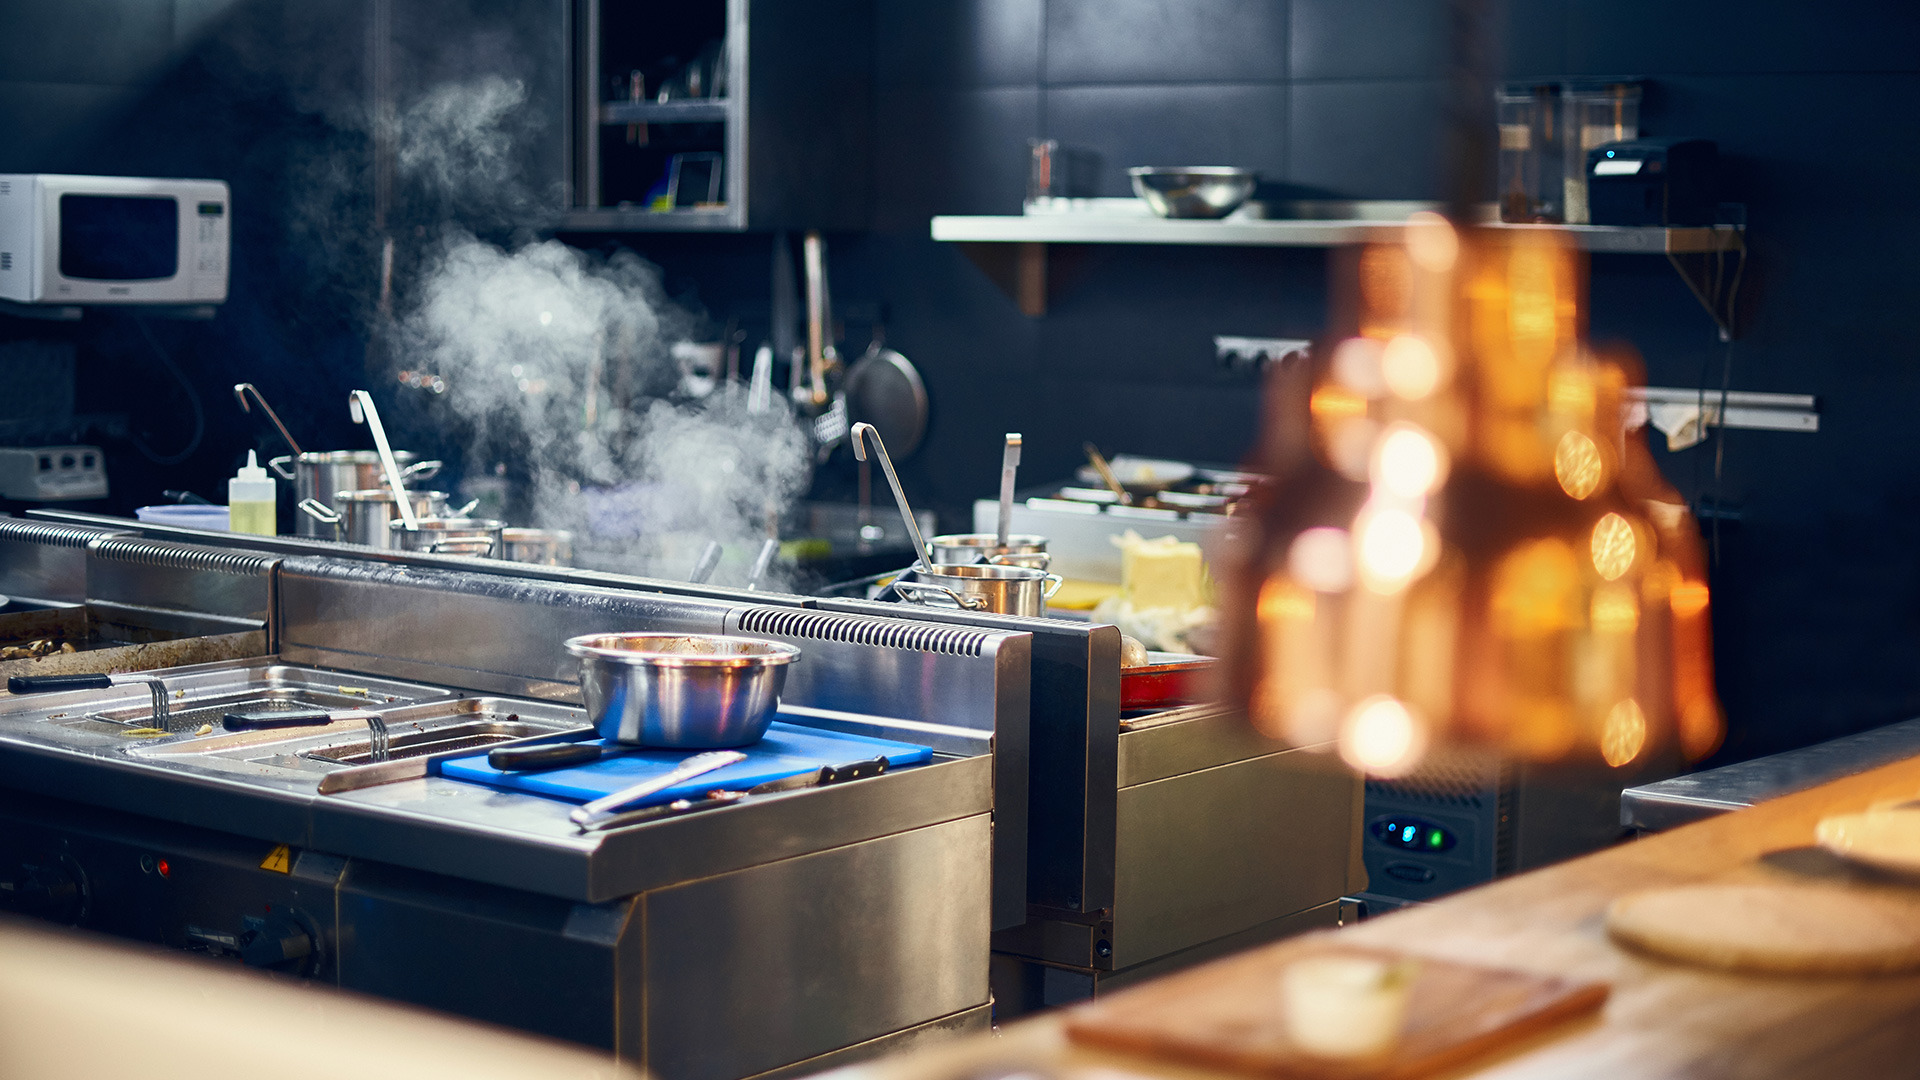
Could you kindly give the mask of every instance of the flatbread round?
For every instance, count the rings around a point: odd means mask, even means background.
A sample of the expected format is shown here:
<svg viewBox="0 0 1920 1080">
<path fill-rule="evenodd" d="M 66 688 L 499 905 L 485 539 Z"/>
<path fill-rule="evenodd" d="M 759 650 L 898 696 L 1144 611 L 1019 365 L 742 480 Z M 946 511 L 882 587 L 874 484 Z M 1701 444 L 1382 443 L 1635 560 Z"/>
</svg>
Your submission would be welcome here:
<svg viewBox="0 0 1920 1080">
<path fill-rule="evenodd" d="M 1827 817 L 1816 826 L 1816 840 L 1821 847 L 1845 859 L 1897 874 L 1920 875 L 1920 807 L 1872 809 L 1865 812 Z"/>
<path fill-rule="evenodd" d="M 1617 942 L 1672 960 L 1721 970 L 1804 975 L 1876 974 L 1920 970 L 1920 899 L 1861 889 L 1803 884 L 1706 884 L 1650 890 L 1621 897 L 1608 909 L 1605 926 Z"/>
</svg>

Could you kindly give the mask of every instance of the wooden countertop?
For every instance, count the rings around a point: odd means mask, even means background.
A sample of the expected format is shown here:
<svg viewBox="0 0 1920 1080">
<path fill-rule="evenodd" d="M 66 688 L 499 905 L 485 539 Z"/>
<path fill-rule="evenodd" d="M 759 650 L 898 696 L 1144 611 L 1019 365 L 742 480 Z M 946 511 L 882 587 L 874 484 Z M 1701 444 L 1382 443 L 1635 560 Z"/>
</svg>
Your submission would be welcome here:
<svg viewBox="0 0 1920 1080">
<path fill-rule="evenodd" d="M 1920 1076 L 1920 977 L 1798 978 L 1719 974 L 1640 957 L 1609 942 L 1601 918 L 1613 898 L 1642 888 L 1697 882 L 1851 877 L 1851 871 L 1812 846 L 1815 823 L 1825 816 L 1920 797 L 1920 759 L 1911 759 L 1698 823 L 1336 931 L 1336 940 L 1569 977 L 1610 981 L 1615 990 L 1598 1019 L 1571 1024 L 1510 1052 L 1447 1075 L 1509 1080 L 1689 1077 L 1698 1080 Z M 1057 1013 L 1010 1025 L 996 1037 L 979 1036 L 844 1070 L 834 1080 L 971 1080 L 1012 1070 L 1045 1070 L 1039 1080 L 1126 1080 L 1127 1076 L 1217 1080 L 1225 1075 L 1069 1046 Z"/>
</svg>

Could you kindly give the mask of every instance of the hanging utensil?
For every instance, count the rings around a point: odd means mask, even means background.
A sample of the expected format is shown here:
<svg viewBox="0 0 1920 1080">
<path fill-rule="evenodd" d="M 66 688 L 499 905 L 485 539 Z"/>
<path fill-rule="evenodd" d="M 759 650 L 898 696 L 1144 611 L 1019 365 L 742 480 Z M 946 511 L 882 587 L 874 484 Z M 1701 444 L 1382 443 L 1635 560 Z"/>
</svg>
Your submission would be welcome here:
<svg viewBox="0 0 1920 1080">
<path fill-rule="evenodd" d="M 1016 473 L 1022 448 L 1022 436 L 1018 433 L 1006 433 L 1005 440 L 999 498 L 999 510 L 996 534 L 998 552 L 1004 552 L 1008 549 Z"/>
<path fill-rule="evenodd" d="M 828 340 L 830 312 L 828 308 L 824 243 L 819 230 L 808 230 L 803 237 L 803 264 L 806 284 L 808 365 L 810 376 L 809 394 L 812 405 L 817 409 L 826 408 L 829 398 L 826 382 L 828 360 L 833 346 Z"/>
<path fill-rule="evenodd" d="M 243 412 L 251 412 L 248 394 L 255 400 L 285 441 L 297 456 L 303 452 L 301 448 L 272 408 L 253 384 L 244 382 L 235 385 L 233 389 L 234 394 Z"/>
<path fill-rule="evenodd" d="M 587 803 L 570 813 L 569 818 L 581 831 L 586 831 L 636 801 L 666 790 L 680 783 L 746 759 L 747 755 L 739 751 L 721 750 L 694 755 L 669 772 Z"/>
<path fill-rule="evenodd" d="M 771 406 L 771 385 L 774 350 L 771 345 L 763 344 L 756 350 L 749 379 L 746 408 L 749 414 L 759 414 L 767 412 Z"/>
<path fill-rule="evenodd" d="M 1124 505 L 1132 505 L 1132 497 L 1114 473 L 1108 461 L 1092 442 L 1086 442 L 1082 446 L 1091 464 L 1102 480 L 1113 493 L 1118 503 Z"/>
<path fill-rule="evenodd" d="M 779 549 L 779 543 L 776 539 L 768 538 L 763 543 L 750 571 L 746 587 L 750 591 L 756 590 L 769 569 L 773 560 Z"/>
<path fill-rule="evenodd" d="M 866 462 L 868 450 L 862 439 L 869 440 L 877 453 L 885 475 L 892 489 L 900 513 L 908 534 L 912 538 L 917 563 L 923 572 L 932 573 L 927 554 L 927 546 L 881 437 L 873 425 L 868 423 L 855 423 L 851 430 L 854 452 L 858 460 Z"/>
<path fill-rule="evenodd" d="M 790 242 L 787 231 L 775 231 L 772 247 L 772 273 L 770 339 L 773 359 L 790 363 L 788 392 L 792 401 L 800 398 L 801 365 L 794 362 L 799 349 L 795 331 L 799 318 L 798 308 L 799 302 Z"/>
<path fill-rule="evenodd" d="M 690 583 L 703 584 L 708 581 L 718 564 L 724 552 L 723 546 L 717 541 L 709 540 L 703 548 L 688 579 Z"/>
<path fill-rule="evenodd" d="M 875 425 L 903 459 L 916 451 L 925 434 L 929 412 L 927 391 L 917 369 L 904 355 L 885 346 L 884 328 L 876 325 L 870 346 L 849 368 L 842 384 L 847 400 L 850 421 Z"/>
<path fill-rule="evenodd" d="M 350 395 L 349 408 L 353 423 L 365 423 L 372 433 L 381 461 L 385 477 L 405 527 L 410 532 L 418 530 L 418 518 L 404 490 L 403 478 L 370 393 L 363 390 L 353 390 Z"/>
</svg>

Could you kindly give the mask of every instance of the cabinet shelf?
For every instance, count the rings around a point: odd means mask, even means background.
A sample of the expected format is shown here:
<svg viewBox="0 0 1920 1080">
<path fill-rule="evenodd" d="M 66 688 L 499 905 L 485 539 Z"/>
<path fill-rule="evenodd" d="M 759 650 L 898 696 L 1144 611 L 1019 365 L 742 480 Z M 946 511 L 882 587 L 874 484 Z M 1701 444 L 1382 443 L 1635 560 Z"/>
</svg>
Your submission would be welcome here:
<svg viewBox="0 0 1920 1080">
<path fill-rule="evenodd" d="M 727 98 L 713 99 L 688 99 L 663 102 L 607 102 L 602 104 L 600 112 L 601 125 L 614 125 L 634 123 L 664 124 L 679 123 L 708 123 L 727 122 L 731 117 Z"/>
<path fill-rule="evenodd" d="M 1016 299 L 1024 313 L 1037 317 L 1046 311 L 1047 248 L 1051 245 L 1197 245 L 1313 248 L 1400 241 L 1406 216 L 1415 210 L 1435 208 L 1430 204 L 1407 202 L 1337 204 L 1345 216 L 1264 218 L 1235 216 L 1218 220 L 1166 219 L 1150 215 L 1136 199 L 1086 199 L 1089 209 L 1000 216 L 937 216 L 931 219 L 931 239 L 960 244 L 979 265 Z M 1553 232 L 1588 252 L 1677 256 L 1745 252 L 1745 226 L 1725 225 L 1694 227 L 1516 224 L 1487 221 L 1484 226 L 1499 233 Z"/>
</svg>

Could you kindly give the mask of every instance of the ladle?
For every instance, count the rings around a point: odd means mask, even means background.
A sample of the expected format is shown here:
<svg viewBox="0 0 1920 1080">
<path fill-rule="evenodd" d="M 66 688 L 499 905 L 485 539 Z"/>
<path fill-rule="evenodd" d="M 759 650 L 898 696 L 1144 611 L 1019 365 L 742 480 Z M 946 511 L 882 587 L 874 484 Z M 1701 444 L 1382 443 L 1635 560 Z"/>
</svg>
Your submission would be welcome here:
<svg viewBox="0 0 1920 1080">
<path fill-rule="evenodd" d="M 724 552 L 723 546 L 717 541 L 709 540 L 702 550 L 688 579 L 689 583 L 704 584 L 708 581 L 718 564 Z"/>
<path fill-rule="evenodd" d="M 410 532 L 418 530 L 418 518 L 404 491 L 401 473 L 370 393 L 363 390 L 353 390 L 350 395 L 349 405 L 351 417 L 355 423 L 363 423 L 369 427 L 381 459 L 384 474 L 405 528 Z"/>
<path fill-rule="evenodd" d="M 749 591 L 757 590 L 779 549 L 779 542 L 775 539 L 769 538 L 763 542 L 761 549 L 752 565 L 746 586 Z"/>
<path fill-rule="evenodd" d="M 1016 474 L 1021 455 L 1022 435 L 1018 433 L 1006 433 L 999 498 L 999 513 L 996 540 L 997 551 L 1005 553 L 1009 544 L 1010 526 Z"/>
<path fill-rule="evenodd" d="M 1102 480 L 1115 496 L 1118 503 L 1122 505 L 1132 505 L 1132 497 L 1114 473 L 1109 462 L 1096 446 L 1091 441 L 1083 443 L 1083 447 L 1093 467 Z"/>
<path fill-rule="evenodd" d="M 249 392 L 297 457 L 304 452 L 272 408 L 253 384 L 244 382 L 235 385 L 233 389 L 234 394 L 243 412 L 251 412 L 248 396 Z"/>
<path fill-rule="evenodd" d="M 882 439 L 872 424 L 862 422 L 852 425 L 852 446 L 857 460 L 866 461 L 868 450 L 864 440 L 871 440 L 872 447 L 877 453 L 884 472 L 891 487 L 904 524 L 913 542 L 918 566 L 922 572 L 930 575 L 934 573 L 927 554 L 927 545 L 903 490 Z"/>
</svg>

